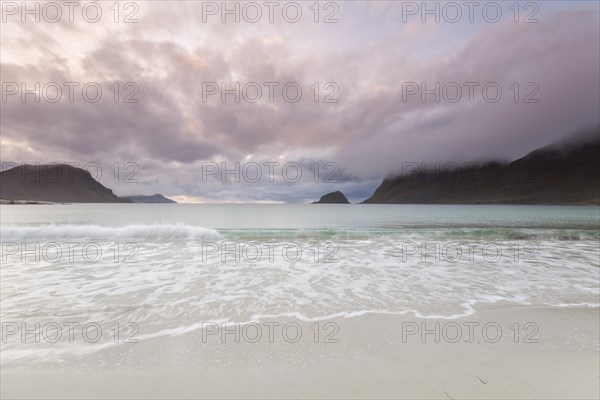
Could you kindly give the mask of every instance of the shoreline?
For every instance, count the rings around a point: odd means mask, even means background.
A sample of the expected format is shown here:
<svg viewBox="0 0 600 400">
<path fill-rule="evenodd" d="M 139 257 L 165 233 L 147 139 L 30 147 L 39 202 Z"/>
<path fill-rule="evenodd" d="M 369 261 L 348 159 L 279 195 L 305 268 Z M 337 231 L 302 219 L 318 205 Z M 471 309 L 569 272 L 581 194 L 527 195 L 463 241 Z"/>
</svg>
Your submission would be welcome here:
<svg viewBox="0 0 600 400">
<path fill-rule="evenodd" d="M 236 342 L 234 333 L 205 335 L 198 331 L 173 336 L 142 340 L 138 343 L 118 345 L 83 357 L 73 357 L 59 364 L 28 364 L 17 366 L 3 365 L 1 395 L 8 398 L 339 398 L 597 398 L 600 394 L 599 374 L 599 308 L 582 307 L 510 306 L 495 304 L 478 307 L 475 314 L 455 320 L 423 319 L 408 315 L 369 314 L 351 318 L 339 318 L 328 321 L 338 326 L 336 332 L 324 329 L 327 320 L 319 325 L 320 334 L 315 342 L 314 324 L 291 318 L 271 320 L 280 324 L 297 323 L 304 335 L 296 342 L 285 340 L 276 332 L 271 343 L 264 334 L 256 343 L 242 339 Z M 431 332 L 426 334 L 412 333 L 415 328 Z M 462 327 L 460 339 L 456 340 L 457 325 Z M 481 328 L 487 324 L 489 329 L 485 335 Z M 503 331 L 497 341 L 497 326 Z M 439 324 L 437 339 L 435 324 Z"/>
<path fill-rule="evenodd" d="M 69 205 L 72 203 L 66 203 L 50 202 L 46 201 L 28 200 L 18 200 L 0 199 L 0 205 Z"/>
</svg>

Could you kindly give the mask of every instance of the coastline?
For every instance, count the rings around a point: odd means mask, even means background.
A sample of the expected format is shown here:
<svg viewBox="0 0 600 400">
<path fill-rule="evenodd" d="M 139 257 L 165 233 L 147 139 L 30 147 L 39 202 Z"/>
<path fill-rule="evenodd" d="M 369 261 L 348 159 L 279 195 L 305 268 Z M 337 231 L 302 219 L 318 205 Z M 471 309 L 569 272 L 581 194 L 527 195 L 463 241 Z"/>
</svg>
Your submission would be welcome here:
<svg viewBox="0 0 600 400">
<path fill-rule="evenodd" d="M 225 335 L 225 342 L 219 334 L 202 337 L 202 329 L 176 336 L 163 336 L 108 348 L 84 357 L 73 357 L 49 369 L 25 363 L 2 365 L 2 398 L 366 398 L 417 398 L 421 399 L 496 398 L 598 398 L 600 394 L 599 337 L 599 307 L 541 307 L 502 304 L 478 305 L 476 314 L 454 320 L 417 318 L 412 315 L 391 315 L 369 314 L 351 318 L 332 320 L 339 328 L 334 337 L 338 342 L 325 342 L 323 334 L 315 342 L 311 323 L 291 318 L 270 320 L 282 324 L 297 322 L 305 335 L 294 344 L 275 335 L 272 343 L 264 336 L 255 344 L 243 339 L 236 343 L 234 334 Z M 430 331 L 439 322 L 439 341 L 432 332 L 423 336 L 407 333 L 424 322 Z M 456 325 L 463 327 L 460 340 L 455 340 Z M 481 328 L 487 324 L 490 328 L 486 337 Z M 497 326 L 503 331 L 497 341 Z M 467 337 L 469 326 L 475 328 Z"/>
<path fill-rule="evenodd" d="M 0 199 L 0 205 L 68 205 L 71 203 L 61 203 L 45 201 L 29 200 L 16 200 L 4 199 Z"/>
</svg>

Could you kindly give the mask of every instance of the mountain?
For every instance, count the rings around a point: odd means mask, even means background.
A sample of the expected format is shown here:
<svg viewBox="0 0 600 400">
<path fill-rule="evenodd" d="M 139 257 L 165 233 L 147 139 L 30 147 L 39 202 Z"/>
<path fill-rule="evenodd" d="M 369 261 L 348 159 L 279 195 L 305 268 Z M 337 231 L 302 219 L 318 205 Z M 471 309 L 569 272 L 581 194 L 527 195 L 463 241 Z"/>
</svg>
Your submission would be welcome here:
<svg viewBox="0 0 600 400">
<path fill-rule="evenodd" d="M 574 136 L 532 152 L 522 158 L 510 163 L 499 163 L 491 162 L 470 167 L 464 165 L 453 168 L 441 168 L 436 172 L 417 171 L 413 173 L 386 177 L 371 197 L 362 202 L 376 204 L 600 204 L 600 128 L 582 135 Z"/>
<path fill-rule="evenodd" d="M 124 197 L 135 203 L 177 203 L 176 201 L 169 199 L 165 197 L 161 194 L 156 194 L 152 195 L 140 195 L 130 196 Z"/>
<path fill-rule="evenodd" d="M 344 194 L 339 191 L 336 191 L 322 196 L 318 202 L 314 202 L 311 204 L 350 204 L 350 203 Z"/>
<path fill-rule="evenodd" d="M 24 164 L 5 171 L 0 172 L 0 198 L 7 200 L 22 200 L 67 203 L 130 203 L 130 200 L 117 197 L 113 192 L 94 179 L 88 171 L 83 169 L 64 164 L 30 165 Z"/>
</svg>

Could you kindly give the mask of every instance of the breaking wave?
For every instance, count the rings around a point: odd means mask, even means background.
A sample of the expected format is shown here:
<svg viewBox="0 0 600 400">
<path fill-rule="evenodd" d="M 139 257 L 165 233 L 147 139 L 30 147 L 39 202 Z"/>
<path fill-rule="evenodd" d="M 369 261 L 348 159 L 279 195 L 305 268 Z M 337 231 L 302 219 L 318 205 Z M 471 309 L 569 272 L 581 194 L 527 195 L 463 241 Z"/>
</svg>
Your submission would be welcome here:
<svg viewBox="0 0 600 400">
<path fill-rule="evenodd" d="M 54 240 L 59 239 L 131 239 L 168 241 L 169 240 L 218 240 L 222 236 L 214 229 L 184 224 L 161 224 L 139 225 L 129 225 L 117 227 L 111 227 L 96 225 L 54 224 L 36 226 L 0 226 L 0 234 L 2 241 L 15 240 L 26 240 L 50 238 Z"/>
</svg>

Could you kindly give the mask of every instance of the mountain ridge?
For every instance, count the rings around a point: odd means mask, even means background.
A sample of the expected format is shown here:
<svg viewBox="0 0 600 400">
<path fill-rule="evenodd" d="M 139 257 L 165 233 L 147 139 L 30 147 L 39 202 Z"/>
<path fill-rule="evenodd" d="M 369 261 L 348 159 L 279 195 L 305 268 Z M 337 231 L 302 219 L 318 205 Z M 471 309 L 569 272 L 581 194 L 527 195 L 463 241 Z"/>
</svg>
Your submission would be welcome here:
<svg viewBox="0 0 600 400">
<path fill-rule="evenodd" d="M 118 197 L 114 193 L 92 177 L 89 171 L 66 164 L 51 164 L 37 165 L 23 164 L 0 172 L 0 198 L 6 200 L 35 201 L 59 203 L 130 203 L 130 200 Z"/>
<path fill-rule="evenodd" d="M 523 157 L 509 163 L 498 163 L 490 162 L 471 168 L 464 167 L 436 173 L 417 171 L 411 174 L 387 176 L 370 197 L 362 202 L 368 204 L 600 204 L 600 128 L 596 128 L 593 132 L 582 135 L 575 141 L 563 140 L 532 151 Z M 490 168 L 497 171 L 495 176 L 490 176 Z"/>
<path fill-rule="evenodd" d="M 168 198 L 161 194 L 154 194 L 152 195 L 133 195 L 123 197 L 130 200 L 135 203 L 178 203 L 173 200 Z"/>
</svg>

